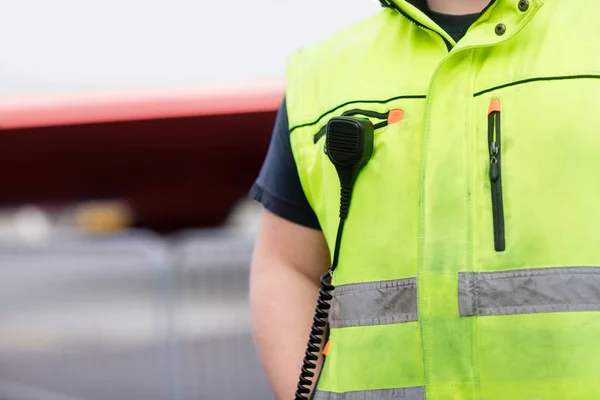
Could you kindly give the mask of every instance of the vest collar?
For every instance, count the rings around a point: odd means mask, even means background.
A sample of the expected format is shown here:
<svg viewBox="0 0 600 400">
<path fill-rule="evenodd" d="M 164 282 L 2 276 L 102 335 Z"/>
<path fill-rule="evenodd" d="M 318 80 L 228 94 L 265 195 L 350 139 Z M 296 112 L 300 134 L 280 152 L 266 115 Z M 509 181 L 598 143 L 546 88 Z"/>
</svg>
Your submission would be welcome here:
<svg viewBox="0 0 600 400">
<path fill-rule="evenodd" d="M 400 4 L 398 3 L 407 3 L 415 7 L 424 13 L 427 11 L 428 7 L 426 1 L 427 0 L 403 0 L 399 1 L 393 0 L 380 0 L 381 5 L 384 7 L 392 8 L 392 3 Z"/>
<path fill-rule="evenodd" d="M 533 17 L 543 5 L 544 0 L 527 0 L 528 8 L 523 12 L 519 6 L 520 0 L 491 0 L 479 19 L 472 25 L 471 30 L 479 32 L 474 35 L 468 34 L 461 42 L 461 47 L 467 46 L 491 45 L 506 41 L 520 31 Z M 426 0 L 380 0 L 381 4 L 385 7 L 397 10 L 416 23 L 438 32 L 450 43 L 454 44 L 453 40 L 434 23 L 427 15 L 427 7 Z M 496 30 L 497 25 L 503 25 L 504 33 L 498 34 Z"/>
<path fill-rule="evenodd" d="M 426 0 L 406 0 L 406 2 L 410 4 L 420 10 L 421 12 L 426 13 L 428 9 L 428 6 Z"/>
</svg>

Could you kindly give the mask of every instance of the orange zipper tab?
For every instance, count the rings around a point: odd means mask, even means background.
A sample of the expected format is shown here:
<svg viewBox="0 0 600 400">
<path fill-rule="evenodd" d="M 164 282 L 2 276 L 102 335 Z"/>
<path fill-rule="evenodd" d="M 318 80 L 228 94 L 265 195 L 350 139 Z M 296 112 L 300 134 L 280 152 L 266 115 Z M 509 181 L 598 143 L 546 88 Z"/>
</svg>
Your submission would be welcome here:
<svg viewBox="0 0 600 400">
<path fill-rule="evenodd" d="M 404 110 L 400 109 L 393 109 L 389 111 L 388 120 L 388 125 L 390 125 L 403 120 L 405 116 L 405 114 Z"/>
<path fill-rule="evenodd" d="M 494 112 L 500 112 L 501 110 L 501 103 L 499 98 L 494 98 L 496 99 L 492 99 L 489 106 L 488 115 L 493 113 Z"/>
</svg>

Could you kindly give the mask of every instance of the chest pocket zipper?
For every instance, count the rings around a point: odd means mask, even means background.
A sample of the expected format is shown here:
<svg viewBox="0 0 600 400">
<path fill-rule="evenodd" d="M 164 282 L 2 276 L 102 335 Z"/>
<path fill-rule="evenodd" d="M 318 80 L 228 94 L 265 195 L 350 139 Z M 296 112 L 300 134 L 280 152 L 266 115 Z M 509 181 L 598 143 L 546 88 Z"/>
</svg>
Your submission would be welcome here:
<svg viewBox="0 0 600 400">
<path fill-rule="evenodd" d="M 393 109 L 385 113 L 381 113 L 367 110 L 353 109 L 343 113 L 342 116 L 347 116 L 351 117 L 362 116 L 376 119 L 381 121 L 377 123 L 373 126 L 375 130 L 385 127 L 392 123 L 396 122 L 403 119 L 404 115 L 404 111 L 399 109 Z M 315 145 L 326 133 L 327 125 L 324 125 L 318 133 L 314 135 L 314 140 Z"/>
<path fill-rule="evenodd" d="M 499 99 L 493 99 L 490 104 L 488 114 L 488 147 L 490 158 L 489 178 L 490 180 L 492 210 L 494 237 L 494 246 L 496 252 L 504 252 L 506 247 L 505 238 L 505 229 L 502 184 L 501 153 L 501 104 Z"/>
</svg>

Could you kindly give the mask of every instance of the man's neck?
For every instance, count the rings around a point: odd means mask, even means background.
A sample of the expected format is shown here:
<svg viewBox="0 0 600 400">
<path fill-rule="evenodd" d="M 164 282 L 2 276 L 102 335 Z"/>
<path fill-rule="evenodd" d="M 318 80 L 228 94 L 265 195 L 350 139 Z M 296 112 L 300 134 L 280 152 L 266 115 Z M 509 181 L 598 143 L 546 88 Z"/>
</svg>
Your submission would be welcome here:
<svg viewBox="0 0 600 400">
<path fill-rule="evenodd" d="M 427 4 L 432 11 L 445 14 L 456 15 L 460 15 L 475 14 L 479 13 L 489 4 L 491 0 L 427 0 Z"/>
</svg>

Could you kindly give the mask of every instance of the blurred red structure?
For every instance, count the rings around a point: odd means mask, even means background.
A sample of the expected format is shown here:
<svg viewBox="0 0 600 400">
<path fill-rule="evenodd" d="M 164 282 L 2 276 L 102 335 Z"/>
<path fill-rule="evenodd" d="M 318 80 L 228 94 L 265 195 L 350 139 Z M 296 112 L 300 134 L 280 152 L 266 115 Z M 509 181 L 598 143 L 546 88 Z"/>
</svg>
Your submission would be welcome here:
<svg viewBox="0 0 600 400">
<path fill-rule="evenodd" d="M 267 150 L 277 108 L 283 96 L 283 84 L 273 83 L 253 87 L 204 89 L 169 92 L 83 96 L 44 99 L 0 100 L 0 207 L 24 204 L 58 205 L 90 200 L 109 199 L 123 199 L 132 207 L 137 225 L 163 232 L 193 227 L 218 225 L 223 221 L 236 201 L 245 196 L 258 172 Z"/>
</svg>

